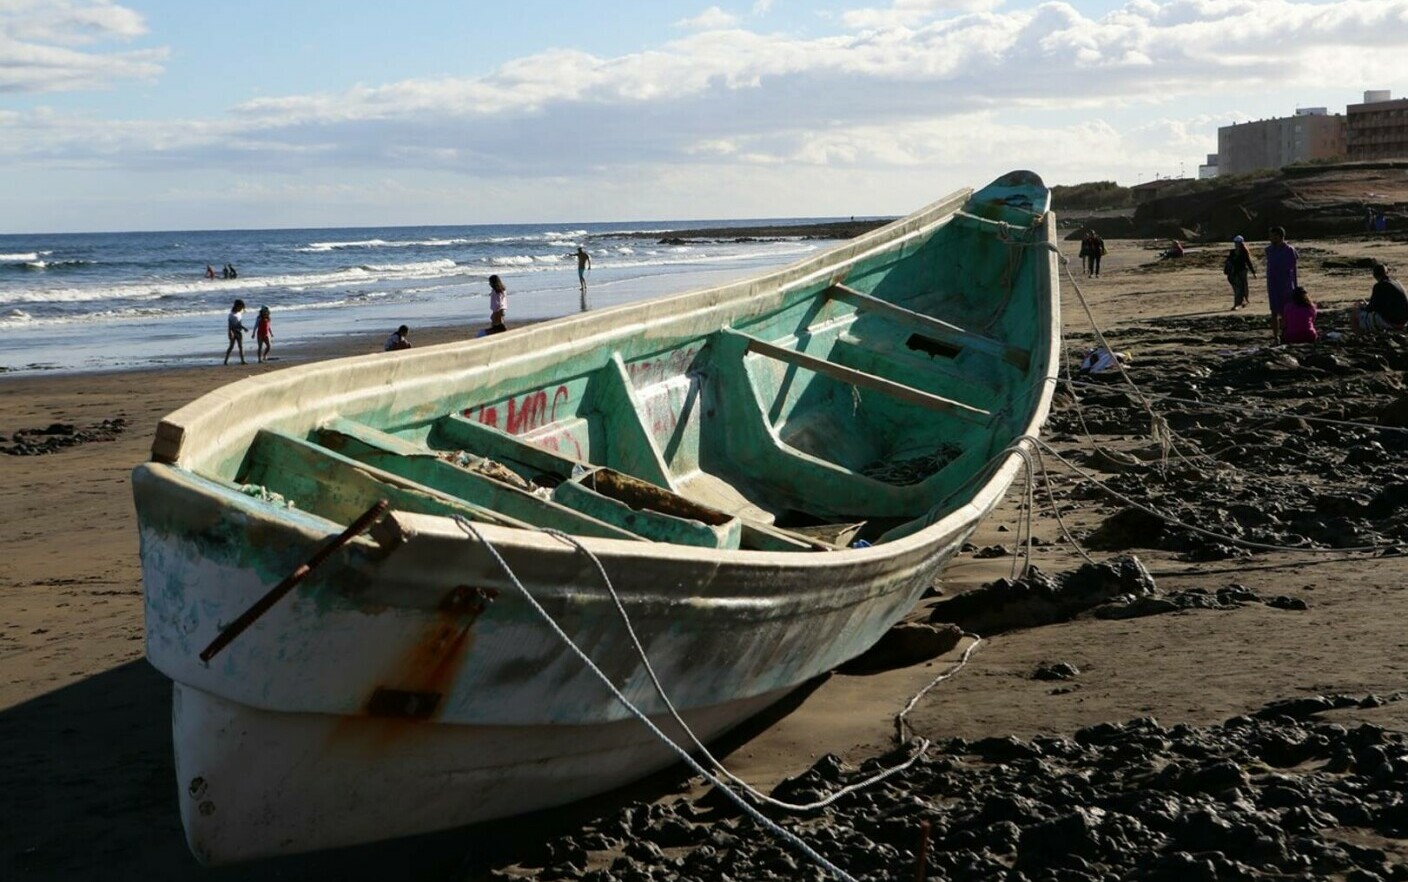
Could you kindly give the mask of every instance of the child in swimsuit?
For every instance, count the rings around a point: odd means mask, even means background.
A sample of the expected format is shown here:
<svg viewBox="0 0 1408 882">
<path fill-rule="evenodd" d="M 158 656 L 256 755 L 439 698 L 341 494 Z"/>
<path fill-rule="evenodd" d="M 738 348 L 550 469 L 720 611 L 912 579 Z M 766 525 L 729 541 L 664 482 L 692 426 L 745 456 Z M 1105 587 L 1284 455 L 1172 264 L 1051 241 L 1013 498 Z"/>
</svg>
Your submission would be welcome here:
<svg viewBox="0 0 1408 882">
<path fill-rule="evenodd" d="M 265 306 L 260 309 L 256 322 L 254 332 L 257 344 L 258 361 L 262 363 L 268 361 L 272 338 L 270 311 L 269 307 Z"/>
</svg>

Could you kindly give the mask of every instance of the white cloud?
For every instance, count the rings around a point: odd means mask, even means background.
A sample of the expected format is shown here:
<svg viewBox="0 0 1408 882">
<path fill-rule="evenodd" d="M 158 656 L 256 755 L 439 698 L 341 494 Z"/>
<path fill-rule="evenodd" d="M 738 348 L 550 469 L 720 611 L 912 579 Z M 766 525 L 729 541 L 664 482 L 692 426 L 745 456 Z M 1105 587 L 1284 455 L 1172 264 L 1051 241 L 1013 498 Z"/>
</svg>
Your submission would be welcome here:
<svg viewBox="0 0 1408 882">
<path fill-rule="evenodd" d="M 754 16 L 762 16 L 767 14 L 771 11 L 773 0 L 755 0 L 752 6 L 751 11 Z"/>
<path fill-rule="evenodd" d="M 676 22 L 676 27 L 700 30 L 715 30 L 735 27 L 738 23 L 738 18 L 734 15 L 726 12 L 718 6 L 711 6 L 695 17 L 680 20 Z"/>
<path fill-rule="evenodd" d="M 913 26 L 954 11 L 973 12 L 995 9 L 1002 4 L 1003 0 L 892 0 L 890 7 L 869 7 L 845 11 L 840 18 L 846 26 L 858 29 L 892 28 Z"/>
<path fill-rule="evenodd" d="M 712 24 L 644 51 L 607 57 L 571 49 L 540 52 L 513 60 L 484 76 L 411 79 L 324 93 L 259 98 L 212 118 L 187 121 L 110 120 L 35 111 L 0 113 L 0 162 L 9 167 L 246 170 L 304 175 L 422 174 L 488 191 L 548 199 L 563 175 L 637 216 L 680 215 L 679 209 L 648 209 L 647 194 L 683 200 L 692 180 L 699 198 L 733 199 L 758 214 L 763 194 L 819 192 L 819 181 L 866 198 L 890 194 L 905 208 L 911 189 L 933 179 L 974 183 L 1013 167 L 1031 167 L 1058 182 L 1170 173 L 1214 150 L 1216 126 L 1258 108 L 1289 114 L 1303 92 L 1323 93 L 1329 83 L 1359 90 L 1370 65 L 1408 56 L 1408 0 L 1341 0 L 1329 4 L 1276 0 L 1134 0 L 1105 15 L 1092 17 L 1063 1 L 962 13 L 951 3 L 905 0 L 879 10 L 899 16 L 817 38 Z M 74 52 L 51 42 L 49 52 Z"/>
<path fill-rule="evenodd" d="M 136 12 L 104 0 L 6 0 L 0 4 L 0 92 L 44 92 L 111 88 L 115 80 L 134 79 L 149 80 L 159 75 L 168 50 L 155 49 L 105 53 L 78 48 L 113 40 L 129 40 L 146 34 L 145 22 Z"/>
</svg>

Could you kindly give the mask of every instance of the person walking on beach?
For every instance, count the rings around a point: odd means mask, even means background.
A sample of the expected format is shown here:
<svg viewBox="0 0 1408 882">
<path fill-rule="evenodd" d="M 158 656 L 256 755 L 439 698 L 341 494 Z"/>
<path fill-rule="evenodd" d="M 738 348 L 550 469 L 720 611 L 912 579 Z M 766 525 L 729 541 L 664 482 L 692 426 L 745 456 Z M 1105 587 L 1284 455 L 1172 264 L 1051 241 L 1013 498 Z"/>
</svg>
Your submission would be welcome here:
<svg viewBox="0 0 1408 882">
<path fill-rule="evenodd" d="M 1401 332 L 1408 328 L 1408 296 L 1402 284 L 1391 278 L 1388 267 L 1381 263 L 1376 263 L 1372 269 L 1375 284 L 1368 301 L 1359 301 L 1352 314 L 1354 331 L 1362 333 L 1383 331 Z"/>
<path fill-rule="evenodd" d="M 255 322 L 254 335 L 257 345 L 257 361 L 261 363 L 267 362 L 271 348 L 272 334 L 270 309 L 266 306 L 261 307 Z"/>
<path fill-rule="evenodd" d="M 1270 321 L 1273 337 L 1273 345 L 1280 344 L 1282 336 L 1282 320 L 1283 308 L 1297 286 L 1297 252 L 1285 240 L 1284 227 L 1274 226 L 1269 229 L 1269 243 L 1266 249 L 1266 267 L 1265 271 L 1270 311 Z"/>
<path fill-rule="evenodd" d="M 504 284 L 499 276 L 496 274 L 489 277 L 491 292 L 490 298 L 491 324 L 485 333 L 490 334 L 500 333 L 507 330 L 505 323 L 508 293 Z"/>
<path fill-rule="evenodd" d="M 1102 257 L 1106 255 L 1106 247 L 1102 237 L 1092 229 L 1090 233 L 1091 241 L 1090 266 L 1093 277 L 1098 278 L 1100 275 Z"/>
<path fill-rule="evenodd" d="M 1233 311 L 1250 305 L 1248 275 L 1256 275 L 1254 264 L 1243 236 L 1237 234 L 1233 239 L 1233 246 L 1224 263 L 1224 272 L 1234 293 Z"/>
<path fill-rule="evenodd" d="M 1090 277 L 1093 271 L 1091 254 L 1092 250 L 1092 243 L 1095 235 L 1093 229 L 1087 229 L 1082 236 L 1081 245 L 1079 256 L 1082 262 L 1082 268 L 1086 273 L 1087 277 Z"/>
<path fill-rule="evenodd" d="M 587 289 L 586 274 L 591 267 L 591 260 L 589 255 L 580 244 L 576 250 L 575 254 L 579 279 L 580 297 L 580 311 L 585 312 L 588 308 L 586 293 Z"/>
<path fill-rule="evenodd" d="M 1314 323 L 1318 310 L 1305 288 L 1297 285 L 1293 290 L 1290 298 L 1283 306 L 1283 330 L 1282 339 L 1284 343 L 1314 343 L 1318 338 L 1318 332 Z"/>
<path fill-rule="evenodd" d="M 243 335 L 248 331 L 242 323 L 242 317 L 245 307 L 244 301 L 236 298 L 227 319 L 227 331 L 229 343 L 224 360 L 224 364 L 228 365 L 230 356 L 233 350 L 238 346 L 241 364 L 247 364 L 243 351 Z"/>
<path fill-rule="evenodd" d="M 384 351 L 398 351 L 413 348 L 408 338 L 409 332 L 408 326 L 403 324 L 396 329 L 387 339 L 384 346 Z"/>
</svg>

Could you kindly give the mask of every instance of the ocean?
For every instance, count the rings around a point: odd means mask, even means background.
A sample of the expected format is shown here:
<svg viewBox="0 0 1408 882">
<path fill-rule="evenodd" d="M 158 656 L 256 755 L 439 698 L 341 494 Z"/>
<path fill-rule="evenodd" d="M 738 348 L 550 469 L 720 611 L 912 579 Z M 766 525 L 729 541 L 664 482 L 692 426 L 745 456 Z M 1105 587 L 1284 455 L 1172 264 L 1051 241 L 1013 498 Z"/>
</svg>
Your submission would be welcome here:
<svg viewBox="0 0 1408 882">
<path fill-rule="evenodd" d="M 821 222 L 826 219 L 757 220 L 160 232 L 0 235 L 0 369 L 6 372 L 106 370 L 219 361 L 226 347 L 225 317 L 236 297 L 247 303 L 246 328 L 263 305 L 271 308 L 274 348 L 331 334 L 366 334 L 370 351 L 400 324 L 431 326 L 463 324 L 468 338 L 488 324 L 488 275 L 499 273 L 510 291 L 509 322 L 557 317 L 580 309 L 574 252 L 580 244 L 592 257 L 587 304 L 595 309 L 714 285 L 792 262 L 830 244 L 815 240 L 719 241 L 661 244 L 664 231 Z M 218 277 L 225 263 L 237 268 L 235 280 Z M 205 279 L 206 265 L 213 266 L 218 278 Z"/>
</svg>

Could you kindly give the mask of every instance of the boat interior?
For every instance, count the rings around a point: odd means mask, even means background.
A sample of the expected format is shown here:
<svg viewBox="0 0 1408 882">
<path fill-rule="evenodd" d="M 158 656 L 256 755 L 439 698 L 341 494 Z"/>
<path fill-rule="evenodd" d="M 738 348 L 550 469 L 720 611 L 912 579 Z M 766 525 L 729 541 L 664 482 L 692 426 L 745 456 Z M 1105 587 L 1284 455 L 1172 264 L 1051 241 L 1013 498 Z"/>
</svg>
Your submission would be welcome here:
<svg viewBox="0 0 1408 882">
<path fill-rule="evenodd" d="M 624 335 L 612 346 L 597 346 L 528 376 L 500 377 L 441 391 L 436 401 L 398 414 L 352 404 L 316 421 L 276 421 L 258 430 L 230 477 L 242 490 L 339 524 L 347 524 L 380 498 L 396 509 L 530 529 L 551 528 L 578 535 L 740 550 L 823 551 L 881 543 L 921 528 L 968 499 L 974 476 L 1026 426 L 1041 394 L 1050 339 L 1042 334 L 1049 268 L 1045 251 L 997 240 L 988 221 L 960 215 L 847 270 L 790 290 L 770 308 L 702 334 Z M 1024 232 L 1029 242 L 1043 231 L 1034 220 Z"/>
</svg>

